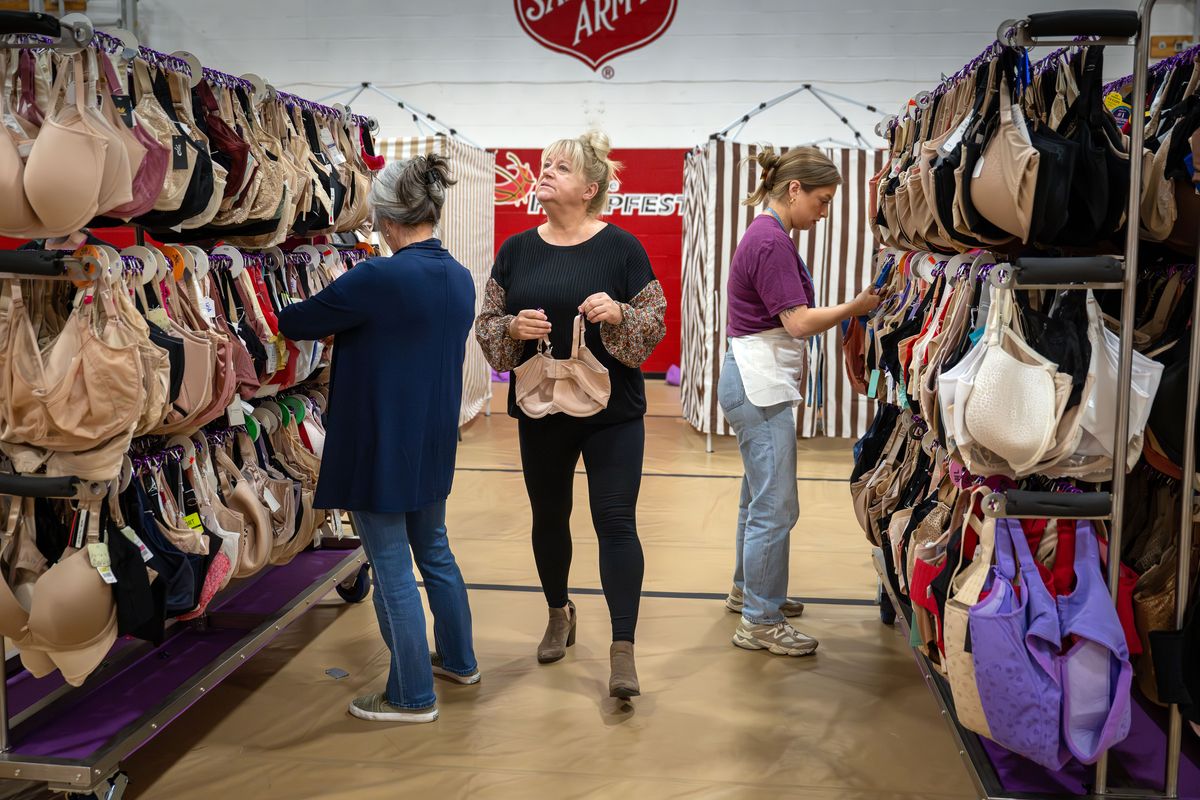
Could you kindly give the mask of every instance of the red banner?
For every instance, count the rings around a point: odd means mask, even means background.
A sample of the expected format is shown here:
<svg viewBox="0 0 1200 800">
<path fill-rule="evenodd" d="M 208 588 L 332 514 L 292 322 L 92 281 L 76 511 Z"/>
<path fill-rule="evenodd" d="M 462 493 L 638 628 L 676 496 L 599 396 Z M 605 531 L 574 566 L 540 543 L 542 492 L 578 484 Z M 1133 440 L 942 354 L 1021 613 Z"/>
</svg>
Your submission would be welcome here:
<svg viewBox="0 0 1200 800">
<path fill-rule="evenodd" d="M 630 149 L 613 151 L 611 158 L 624 164 L 615 186 L 610 188 L 608 221 L 636 236 L 645 248 L 667 299 L 666 336 L 642 369 L 647 372 L 664 373 L 680 360 L 680 301 L 681 293 L 683 172 L 685 149 Z M 510 236 L 541 224 L 544 215 L 533 193 L 542 151 L 531 149 L 498 149 L 496 155 L 495 232 L 497 249 Z"/>
</svg>

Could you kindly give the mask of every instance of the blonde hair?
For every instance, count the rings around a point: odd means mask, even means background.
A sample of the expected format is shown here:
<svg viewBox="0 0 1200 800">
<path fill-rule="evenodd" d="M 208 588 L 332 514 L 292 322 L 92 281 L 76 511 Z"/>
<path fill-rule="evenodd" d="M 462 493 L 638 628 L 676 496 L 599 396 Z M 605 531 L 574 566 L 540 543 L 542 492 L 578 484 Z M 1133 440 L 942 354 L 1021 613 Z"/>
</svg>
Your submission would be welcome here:
<svg viewBox="0 0 1200 800">
<path fill-rule="evenodd" d="M 844 181 L 833 161 L 817 148 L 808 146 L 791 149 L 781 154 L 776 154 L 771 146 L 764 146 L 755 159 L 763 171 L 758 186 L 754 192 L 743 200 L 743 205 L 752 206 L 760 205 L 768 199 L 781 199 L 786 197 L 790 181 L 798 181 L 803 189 L 810 192 L 819 187 L 838 186 Z"/>
<path fill-rule="evenodd" d="M 589 201 L 587 209 L 588 214 L 595 217 L 602 216 L 607 210 L 609 184 L 623 165 L 608 158 L 612 148 L 608 136 L 601 132 L 593 130 L 573 139 L 562 139 L 554 142 L 544 149 L 542 155 L 542 163 L 555 156 L 564 156 L 571 164 L 574 171 L 583 175 L 587 183 L 596 183 L 598 187 L 597 194 Z"/>
</svg>

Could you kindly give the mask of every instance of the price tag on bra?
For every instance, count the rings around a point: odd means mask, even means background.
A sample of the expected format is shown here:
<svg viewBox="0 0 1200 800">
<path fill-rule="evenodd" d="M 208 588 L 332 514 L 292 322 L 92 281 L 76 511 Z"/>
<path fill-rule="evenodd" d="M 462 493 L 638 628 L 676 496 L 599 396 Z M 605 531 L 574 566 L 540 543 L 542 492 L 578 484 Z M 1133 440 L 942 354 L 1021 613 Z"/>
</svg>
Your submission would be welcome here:
<svg viewBox="0 0 1200 800">
<path fill-rule="evenodd" d="M 146 313 L 146 319 L 160 329 L 165 330 L 169 327 L 170 321 L 168 316 L 164 309 L 157 307 Z"/>
<path fill-rule="evenodd" d="M 985 159 L 981 153 L 977 161 L 972 174 L 972 179 L 979 179 L 984 169 Z"/>
<path fill-rule="evenodd" d="M 103 543 L 89 543 L 87 547 L 89 559 L 93 567 L 98 571 L 105 583 L 111 584 L 115 584 L 117 580 L 111 569 L 111 563 L 110 556 L 107 544 Z"/>
<path fill-rule="evenodd" d="M 331 163 L 336 166 L 346 163 L 346 158 L 339 148 L 332 135 L 328 129 L 322 128 L 319 132 L 319 138 Z"/>
<path fill-rule="evenodd" d="M 272 513 L 278 512 L 281 507 L 280 503 L 270 490 L 269 488 L 263 488 L 263 500 L 266 502 Z"/>
<path fill-rule="evenodd" d="M 207 319 L 211 322 L 216 320 L 217 318 L 215 302 L 210 297 L 202 298 L 201 305 L 202 311 Z"/>
<path fill-rule="evenodd" d="M 867 393 L 868 397 L 873 398 L 877 396 L 877 393 L 880 376 L 880 369 L 874 369 L 871 373 Z"/>
<path fill-rule="evenodd" d="M 194 530 L 199 530 L 203 528 L 203 524 L 199 514 L 198 513 L 194 513 L 184 517 L 184 523 L 190 528 Z"/>
<path fill-rule="evenodd" d="M 950 136 L 939 148 L 940 154 L 944 157 L 955 151 L 961 143 L 967 130 L 974 119 L 974 114 L 968 114 Z"/>
<path fill-rule="evenodd" d="M 132 99 L 127 95 L 114 94 L 112 97 L 113 102 L 117 110 L 120 114 L 127 127 L 132 128 L 136 127 L 136 119 L 134 116 Z"/>
<path fill-rule="evenodd" d="M 153 554 L 136 533 L 130 527 L 124 527 L 120 530 L 123 536 L 137 547 L 144 563 L 148 563 L 154 557 Z"/>
</svg>

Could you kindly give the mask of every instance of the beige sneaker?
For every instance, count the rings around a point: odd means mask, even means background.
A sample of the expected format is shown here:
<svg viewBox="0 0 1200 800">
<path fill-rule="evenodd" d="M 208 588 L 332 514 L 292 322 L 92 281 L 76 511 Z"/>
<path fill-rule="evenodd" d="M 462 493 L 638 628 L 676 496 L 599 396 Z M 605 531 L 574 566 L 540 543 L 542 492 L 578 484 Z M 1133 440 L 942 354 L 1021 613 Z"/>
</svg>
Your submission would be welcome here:
<svg viewBox="0 0 1200 800">
<path fill-rule="evenodd" d="M 428 723 L 437 720 L 439 712 L 436 703 L 425 708 L 411 709 L 395 706 L 387 702 L 383 693 L 375 693 L 356 698 L 350 704 L 348 709 L 350 714 L 358 718 L 371 721 L 410 723 Z"/>
<path fill-rule="evenodd" d="M 774 655 L 804 656 L 812 654 L 817 650 L 819 643 L 814 639 L 798 631 L 785 621 L 774 624 L 757 624 L 749 623 L 743 618 L 739 623 L 732 640 L 733 644 L 744 649 L 752 650 L 767 649 Z"/>
<path fill-rule="evenodd" d="M 735 585 L 731 589 L 725 603 L 728 610 L 733 613 L 742 613 L 744 606 L 744 591 Z M 780 609 L 785 617 L 797 617 L 802 615 L 805 607 L 802 601 L 792 598 L 787 598 Z"/>
</svg>

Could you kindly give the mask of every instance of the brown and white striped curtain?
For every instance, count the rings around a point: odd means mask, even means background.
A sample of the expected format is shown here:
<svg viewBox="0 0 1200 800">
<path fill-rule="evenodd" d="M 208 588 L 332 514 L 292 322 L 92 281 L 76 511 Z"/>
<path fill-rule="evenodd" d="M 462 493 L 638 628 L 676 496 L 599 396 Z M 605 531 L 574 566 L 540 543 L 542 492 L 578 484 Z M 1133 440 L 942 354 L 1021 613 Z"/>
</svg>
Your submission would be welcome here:
<svg viewBox="0 0 1200 800">
<path fill-rule="evenodd" d="M 476 314 L 478 314 L 494 258 L 494 154 L 444 137 L 405 138 L 378 141 L 378 152 L 390 161 L 435 153 L 446 156 L 451 162 L 452 175 L 458 182 L 448 190 L 438 234 L 447 250 L 472 273 L 476 294 Z M 468 334 L 466 354 L 463 370 L 463 390 L 459 425 L 465 424 L 484 410 L 491 396 L 490 369 L 472 332 Z"/>
<path fill-rule="evenodd" d="M 737 245 L 757 210 L 740 204 L 758 183 L 757 146 L 725 141 L 711 141 L 689 154 L 685 166 L 684 205 L 684 243 L 682 289 L 682 396 L 684 417 L 701 433 L 732 434 L 717 402 L 716 389 L 726 348 L 728 270 Z M 872 258 L 878 246 L 867 224 L 869 179 L 883 167 L 883 152 L 838 148 L 825 151 L 838 165 L 844 180 L 827 218 L 812 231 L 793 234 L 800 253 L 812 273 L 819 303 L 824 306 L 846 302 L 871 281 Z M 810 355 L 805 404 L 799 408 L 798 436 L 860 437 L 874 414 L 874 402 L 855 394 L 845 376 L 839 329 L 809 340 Z"/>
</svg>

